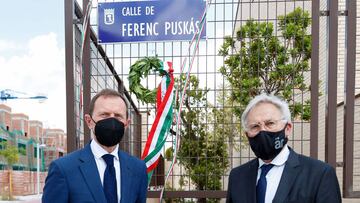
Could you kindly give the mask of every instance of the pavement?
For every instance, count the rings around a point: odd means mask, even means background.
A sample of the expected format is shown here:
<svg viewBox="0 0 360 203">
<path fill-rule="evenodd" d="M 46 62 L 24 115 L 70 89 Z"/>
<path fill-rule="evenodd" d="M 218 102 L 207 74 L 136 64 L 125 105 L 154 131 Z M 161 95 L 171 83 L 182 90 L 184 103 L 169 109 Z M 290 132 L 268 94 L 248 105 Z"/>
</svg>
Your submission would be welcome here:
<svg viewBox="0 0 360 203">
<path fill-rule="evenodd" d="M 0 199 L 0 203 L 41 203 L 41 194 L 37 195 L 33 195 L 21 196 L 15 196 L 16 200 L 12 201 L 1 201 Z M 355 199 L 343 198 L 342 201 L 344 203 L 359 203 L 360 201 L 359 199 Z"/>
<path fill-rule="evenodd" d="M 342 201 L 344 203 L 359 203 L 360 201 L 360 199 L 356 198 L 343 198 Z"/>
<path fill-rule="evenodd" d="M 1 201 L 0 199 L 0 203 L 41 203 L 41 196 L 43 195 L 39 194 L 40 195 L 35 194 L 35 195 L 18 196 L 15 196 L 15 199 L 17 200 L 11 201 Z"/>
</svg>

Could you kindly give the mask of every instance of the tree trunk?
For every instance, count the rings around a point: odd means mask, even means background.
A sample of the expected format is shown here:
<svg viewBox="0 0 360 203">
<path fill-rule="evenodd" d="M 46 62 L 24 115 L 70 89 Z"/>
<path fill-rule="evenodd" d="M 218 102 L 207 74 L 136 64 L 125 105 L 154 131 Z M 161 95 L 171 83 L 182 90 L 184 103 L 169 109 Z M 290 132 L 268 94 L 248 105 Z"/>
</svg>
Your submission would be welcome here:
<svg viewBox="0 0 360 203">
<path fill-rule="evenodd" d="M 199 198 L 198 201 L 200 203 L 206 203 L 206 198 Z"/>
<path fill-rule="evenodd" d="M 13 196 L 12 195 L 13 191 L 12 184 L 12 169 L 8 169 L 8 176 L 9 182 L 8 180 L 9 184 L 9 200 L 13 200 Z"/>
</svg>

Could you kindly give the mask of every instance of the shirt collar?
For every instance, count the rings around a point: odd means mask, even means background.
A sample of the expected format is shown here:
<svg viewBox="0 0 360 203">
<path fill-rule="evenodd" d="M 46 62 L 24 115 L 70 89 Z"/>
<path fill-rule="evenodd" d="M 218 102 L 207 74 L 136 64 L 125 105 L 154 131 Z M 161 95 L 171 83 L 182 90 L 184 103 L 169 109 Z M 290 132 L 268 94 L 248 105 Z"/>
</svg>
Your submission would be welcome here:
<svg viewBox="0 0 360 203">
<path fill-rule="evenodd" d="M 276 166 L 280 166 L 284 165 L 287 160 L 290 153 L 290 150 L 288 148 L 287 144 L 286 144 L 281 151 L 281 152 L 269 163 L 274 165 Z M 259 168 L 264 164 L 266 163 L 262 160 L 263 159 L 258 158 L 259 164 Z"/>
<path fill-rule="evenodd" d="M 94 140 L 92 140 L 90 144 L 91 149 L 96 159 L 98 159 L 102 158 L 103 155 L 108 154 L 110 154 L 104 149 Z M 119 145 L 116 145 L 115 149 L 110 153 L 111 154 L 116 158 L 114 159 L 119 160 L 118 153 L 118 151 Z"/>
</svg>

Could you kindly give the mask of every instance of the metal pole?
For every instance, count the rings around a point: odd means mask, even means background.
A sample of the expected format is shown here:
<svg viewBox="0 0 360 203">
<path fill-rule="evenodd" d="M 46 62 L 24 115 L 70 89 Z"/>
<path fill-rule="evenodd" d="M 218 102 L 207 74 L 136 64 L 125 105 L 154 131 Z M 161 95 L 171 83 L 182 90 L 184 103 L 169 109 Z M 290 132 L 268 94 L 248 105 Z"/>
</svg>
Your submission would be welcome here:
<svg viewBox="0 0 360 203">
<path fill-rule="evenodd" d="M 38 140 L 37 145 L 37 193 L 39 196 L 40 192 L 40 169 L 39 171 L 40 162 L 39 155 L 40 157 L 39 147 L 40 149 L 39 141 L 39 137 L 37 134 L 37 142 Z"/>
<path fill-rule="evenodd" d="M 91 74 L 90 53 L 90 19 L 88 19 L 88 26 L 83 30 L 84 34 L 86 32 L 84 43 L 84 47 L 82 59 L 83 61 L 82 68 L 83 66 L 83 112 L 84 116 L 89 113 L 89 105 L 91 97 L 91 80 L 90 82 Z M 83 145 L 86 145 L 91 140 L 91 136 L 90 129 L 86 127 L 84 129 L 84 141 Z M 86 10 L 89 2 L 89 0 L 83 0 L 83 20 L 88 11 L 89 12 L 90 12 L 92 8 L 90 6 L 89 11 Z M 87 22 L 83 22 L 84 24 Z"/>
<path fill-rule="evenodd" d="M 356 69 L 356 40 L 357 16 L 356 14 L 357 2 L 348 0 L 347 1 L 346 5 L 348 13 L 346 29 L 346 56 L 345 83 L 346 81 L 345 88 L 344 111 L 344 117 L 343 130 L 344 134 L 343 143 L 343 186 L 343 197 L 360 197 L 360 192 L 356 193 L 354 190 L 354 127 L 355 105 L 355 99 Z"/>
<path fill-rule="evenodd" d="M 328 0 L 329 10 L 330 10 L 328 23 L 329 29 L 328 48 L 329 52 L 328 59 L 327 89 L 326 116 L 325 142 L 325 161 L 335 168 L 336 168 L 336 147 L 337 119 L 337 84 L 338 52 L 338 0 Z"/>
<path fill-rule="evenodd" d="M 312 3 L 312 29 L 311 33 L 312 37 L 312 41 L 311 64 L 311 120 L 310 127 L 311 125 L 310 134 L 310 157 L 317 159 L 318 157 L 318 134 L 319 114 L 318 110 L 319 110 L 319 56 L 319 29 L 320 7 L 320 3 L 318 0 L 314 0 Z"/>
<path fill-rule="evenodd" d="M 73 29 L 74 7 L 74 0 L 64 0 L 65 14 L 65 46 L 66 50 L 65 54 L 66 82 L 66 101 L 67 123 L 67 152 L 69 153 L 76 150 L 78 146 L 77 143 L 77 135 L 75 123 L 75 112 L 74 103 L 75 99 L 74 80 L 74 53 L 73 36 L 74 38 Z"/>
</svg>

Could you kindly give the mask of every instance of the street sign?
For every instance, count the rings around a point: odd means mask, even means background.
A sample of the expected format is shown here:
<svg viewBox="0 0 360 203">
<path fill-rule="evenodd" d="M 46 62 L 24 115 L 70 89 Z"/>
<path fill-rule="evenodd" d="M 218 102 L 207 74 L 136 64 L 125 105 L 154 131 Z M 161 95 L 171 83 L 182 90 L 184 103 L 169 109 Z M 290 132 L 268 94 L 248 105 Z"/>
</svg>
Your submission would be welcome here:
<svg viewBox="0 0 360 203">
<path fill-rule="evenodd" d="M 104 2 L 98 4 L 98 37 L 100 43 L 131 42 L 145 41 L 184 40 L 191 40 L 196 32 L 201 29 L 201 19 L 205 9 L 206 2 L 202 0 L 155 0 L 153 1 L 139 1 L 117 2 Z M 206 23 L 200 36 L 200 37 L 205 39 L 206 31 Z"/>
</svg>

